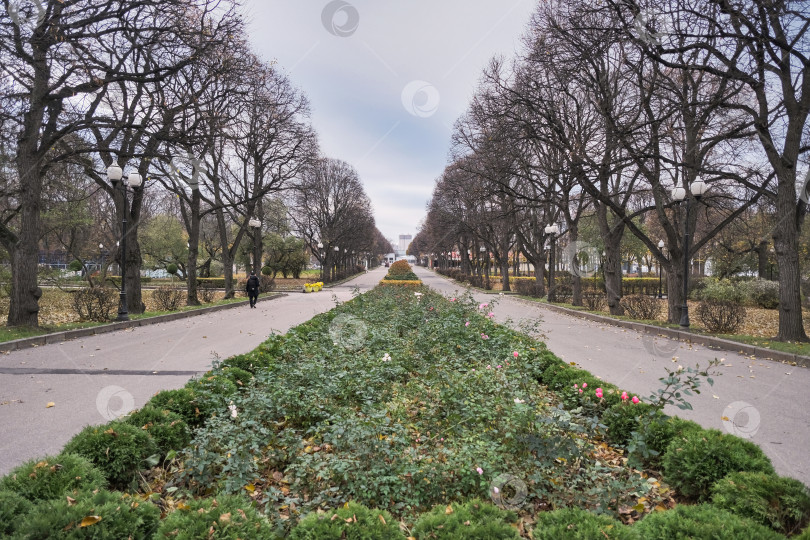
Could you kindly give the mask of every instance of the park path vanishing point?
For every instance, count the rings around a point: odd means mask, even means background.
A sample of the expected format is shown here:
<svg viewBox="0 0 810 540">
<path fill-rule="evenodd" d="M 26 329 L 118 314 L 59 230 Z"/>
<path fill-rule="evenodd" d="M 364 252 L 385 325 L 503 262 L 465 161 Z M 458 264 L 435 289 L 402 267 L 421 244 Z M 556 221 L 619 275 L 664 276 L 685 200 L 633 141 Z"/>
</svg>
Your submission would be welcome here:
<svg viewBox="0 0 810 540">
<path fill-rule="evenodd" d="M 385 269 L 377 269 L 334 288 L 311 294 L 292 293 L 280 298 L 259 302 L 254 310 L 247 305 L 170 322 L 133 328 L 59 343 L 0 354 L 0 464 L 0 476 L 27 460 L 57 453 L 71 437 L 88 424 L 100 424 L 145 404 L 157 391 L 182 387 L 193 376 L 210 370 L 212 361 L 252 351 L 273 332 L 282 333 L 334 307 L 333 294 L 342 302 L 350 300 L 355 286 L 364 291 L 373 288 L 385 274 Z"/>
<path fill-rule="evenodd" d="M 474 293 L 475 299 L 481 303 L 496 301 L 495 320 L 502 323 L 510 319 L 516 328 L 524 321 L 540 320 L 541 338 L 554 353 L 567 362 L 572 362 L 596 376 L 644 399 L 661 386 L 658 378 L 666 376 L 665 368 L 693 367 L 698 363 L 704 367 L 714 358 L 725 359 L 713 386 L 703 385 L 701 394 L 687 398 L 695 410 L 683 411 L 674 407 L 666 407 L 665 413 L 695 421 L 707 428 L 713 428 L 749 439 L 758 444 L 771 459 L 777 473 L 798 479 L 810 487 L 810 369 L 788 365 L 769 360 L 748 357 L 729 351 L 713 350 L 606 324 L 597 323 L 551 310 L 538 303 L 506 295 Z M 416 272 L 426 285 L 446 295 L 460 294 L 465 290 L 462 286 L 423 268 L 415 268 Z"/>
</svg>

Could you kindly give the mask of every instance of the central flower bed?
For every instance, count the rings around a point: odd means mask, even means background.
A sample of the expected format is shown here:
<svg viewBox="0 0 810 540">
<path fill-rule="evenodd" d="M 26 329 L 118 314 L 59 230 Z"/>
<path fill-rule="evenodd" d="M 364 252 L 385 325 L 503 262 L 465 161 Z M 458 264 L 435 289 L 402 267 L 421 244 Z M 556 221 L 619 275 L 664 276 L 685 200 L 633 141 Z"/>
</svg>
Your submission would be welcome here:
<svg viewBox="0 0 810 540">
<path fill-rule="evenodd" d="M 551 366 L 566 367 L 543 344 L 492 322 L 491 306 L 474 304 L 470 298 L 448 300 L 423 288 L 419 292 L 383 286 L 309 322 L 247 355 L 228 360 L 221 367 L 254 369 L 254 384 L 229 399 L 237 415 L 218 415 L 199 430 L 184 462 L 183 484 L 198 496 L 222 491 L 248 494 L 280 522 L 294 521 L 300 515 L 321 508 L 335 508 L 349 501 L 384 510 L 407 522 L 436 505 L 479 497 L 491 500 L 508 509 L 520 509 L 527 518 L 545 509 L 575 505 L 615 515 L 640 515 L 659 505 L 671 505 L 670 491 L 657 480 L 623 465 L 623 456 L 598 437 L 598 420 L 566 411 L 563 397 L 537 382 L 541 372 Z M 592 400 L 592 410 L 623 402 L 617 389 L 592 385 L 589 390 L 569 389 L 580 399 L 585 392 Z"/>
</svg>

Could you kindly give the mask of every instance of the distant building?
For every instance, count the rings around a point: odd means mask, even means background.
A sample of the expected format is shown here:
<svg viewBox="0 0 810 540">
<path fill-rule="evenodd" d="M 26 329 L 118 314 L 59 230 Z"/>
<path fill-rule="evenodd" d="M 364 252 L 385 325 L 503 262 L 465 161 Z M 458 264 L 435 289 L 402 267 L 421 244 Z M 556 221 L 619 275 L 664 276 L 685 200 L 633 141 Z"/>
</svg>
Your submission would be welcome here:
<svg viewBox="0 0 810 540">
<path fill-rule="evenodd" d="M 412 235 L 400 235 L 399 239 L 398 252 L 406 252 L 412 240 Z"/>
</svg>

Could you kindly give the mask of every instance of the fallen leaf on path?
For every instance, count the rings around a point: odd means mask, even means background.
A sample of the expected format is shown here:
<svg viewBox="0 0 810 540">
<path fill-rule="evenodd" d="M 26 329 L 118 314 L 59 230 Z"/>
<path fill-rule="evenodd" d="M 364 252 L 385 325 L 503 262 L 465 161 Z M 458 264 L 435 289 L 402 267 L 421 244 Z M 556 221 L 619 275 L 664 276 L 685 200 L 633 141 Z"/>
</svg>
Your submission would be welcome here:
<svg viewBox="0 0 810 540">
<path fill-rule="evenodd" d="M 46 408 L 51 408 L 55 406 L 55 403 L 53 402 L 49 402 L 48 404 L 47 402 Z"/>
</svg>

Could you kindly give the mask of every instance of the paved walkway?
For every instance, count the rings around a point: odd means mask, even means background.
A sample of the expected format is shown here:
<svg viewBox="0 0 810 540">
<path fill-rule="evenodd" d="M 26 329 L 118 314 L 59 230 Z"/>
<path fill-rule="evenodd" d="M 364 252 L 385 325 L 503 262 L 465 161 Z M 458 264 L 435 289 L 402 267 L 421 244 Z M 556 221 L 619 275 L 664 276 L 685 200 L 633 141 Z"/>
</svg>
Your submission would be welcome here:
<svg viewBox="0 0 810 540">
<path fill-rule="evenodd" d="M 752 440 L 760 446 L 771 459 L 778 473 L 796 478 L 810 486 L 810 369 L 740 355 L 732 352 L 712 350 L 605 324 L 596 323 L 548 309 L 541 304 L 513 297 L 478 293 L 474 297 L 480 302 L 498 301 L 494 311 L 500 323 L 512 319 L 514 326 L 526 321 L 539 320 L 542 337 L 552 351 L 566 361 L 573 362 L 597 376 L 641 397 L 648 396 L 660 387 L 659 378 L 666 375 L 665 367 L 705 365 L 714 358 L 723 358 L 722 375 L 716 377 L 714 386 L 705 385 L 702 394 L 689 399 L 694 411 L 682 411 L 676 408 L 667 408 L 666 413 L 695 421 L 706 427 L 728 431 Z M 460 293 L 462 287 L 424 268 L 417 268 L 416 272 L 427 285 L 445 294 Z"/>
<path fill-rule="evenodd" d="M 377 269 L 340 286 L 311 294 L 291 293 L 285 297 L 257 303 L 256 310 L 245 306 L 170 322 L 136 328 L 23 350 L 15 351 L 0 355 L 0 464 L 0 476 L 26 460 L 58 452 L 70 438 L 87 424 L 100 424 L 135 407 L 140 407 L 155 393 L 164 389 L 180 388 L 193 376 L 208 370 L 213 360 L 247 352 L 255 348 L 273 332 L 284 333 L 290 328 L 334 307 L 333 294 L 342 302 L 351 299 L 354 286 L 366 291 L 375 286 L 385 274 L 385 269 Z"/>
</svg>

